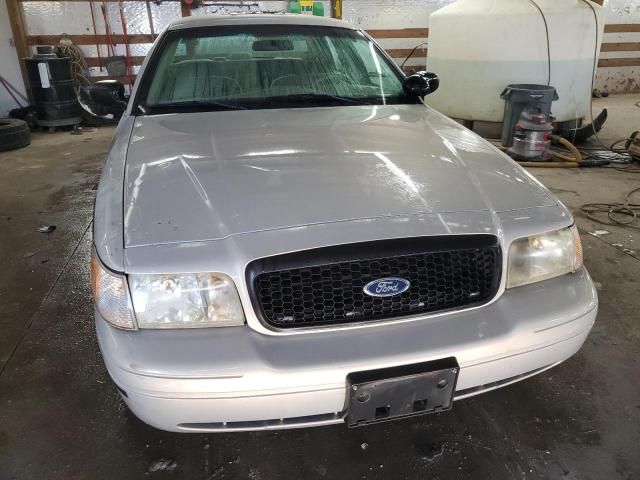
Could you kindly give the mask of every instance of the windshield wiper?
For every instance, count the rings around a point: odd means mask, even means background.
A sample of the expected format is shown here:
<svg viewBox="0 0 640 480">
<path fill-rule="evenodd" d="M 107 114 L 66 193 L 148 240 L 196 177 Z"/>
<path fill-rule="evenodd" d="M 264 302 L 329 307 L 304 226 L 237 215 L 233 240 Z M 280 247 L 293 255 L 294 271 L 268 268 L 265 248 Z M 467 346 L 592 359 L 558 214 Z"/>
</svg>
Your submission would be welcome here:
<svg viewBox="0 0 640 480">
<path fill-rule="evenodd" d="M 332 103 L 356 105 L 371 105 L 372 103 L 364 99 L 354 98 L 328 94 L 310 93 L 306 93 L 304 94 L 297 94 L 265 97 L 265 102 L 270 103 L 297 104 L 309 104 L 311 105 L 319 103 Z"/>
<path fill-rule="evenodd" d="M 151 112 L 166 111 L 200 111 L 223 110 L 246 110 L 246 107 L 239 105 L 230 104 L 222 102 L 208 100 L 202 101 L 195 100 L 191 101 L 184 101 L 164 103 L 146 106 Z"/>
</svg>

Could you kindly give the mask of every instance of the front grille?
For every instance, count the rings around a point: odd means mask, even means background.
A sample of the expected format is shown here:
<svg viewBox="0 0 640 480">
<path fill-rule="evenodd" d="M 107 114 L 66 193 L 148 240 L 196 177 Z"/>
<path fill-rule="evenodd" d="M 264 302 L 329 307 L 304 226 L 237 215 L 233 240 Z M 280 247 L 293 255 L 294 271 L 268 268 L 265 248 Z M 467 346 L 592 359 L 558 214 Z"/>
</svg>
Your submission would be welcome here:
<svg viewBox="0 0 640 480">
<path fill-rule="evenodd" d="M 318 249 L 262 259 L 252 262 L 247 268 L 247 279 L 254 307 L 260 319 L 269 326 L 284 329 L 377 321 L 480 305 L 492 299 L 497 292 L 501 273 L 501 251 L 496 238 L 489 235 L 453 237 L 427 237 L 364 243 Z M 372 281 L 391 277 L 401 278 L 411 282 L 407 292 L 391 297 L 373 297 L 364 293 L 364 287 Z"/>
</svg>

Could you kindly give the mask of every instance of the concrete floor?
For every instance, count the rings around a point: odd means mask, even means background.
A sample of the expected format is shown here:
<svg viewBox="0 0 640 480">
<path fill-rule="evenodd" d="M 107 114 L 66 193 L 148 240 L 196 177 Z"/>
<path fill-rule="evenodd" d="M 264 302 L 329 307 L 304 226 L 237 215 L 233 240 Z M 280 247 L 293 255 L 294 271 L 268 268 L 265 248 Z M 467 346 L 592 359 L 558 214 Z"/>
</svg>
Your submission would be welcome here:
<svg viewBox="0 0 640 480">
<path fill-rule="evenodd" d="M 75 137 L 65 132 L 35 135 L 31 147 L 0 156 L 0 327 L 0 479 L 179 479 L 201 480 L 248 478 L 253 480 L 313 478 L 352 479 L 476 478 L 639 479 L 640 471 L 640 230 L 597 225 L 582 216 L 577 207 L 589 201 L 621 201 L 625 192 L 640 184 L 640 176 L 611 169 L 573 170 L 537 170 L 533 172 L 572 209 L 583 232 L 587 265 L 597 283 L 601 304 L 599 318 L 584 348 L 566 363 L 532 379 L 461 402 L 446 414 L 353 430 L 341 426 L 280 432 L 203 435 L 165 433 L 146 426 L 128 412 L 106 374 L 95 339 L 88 270 L 92 205 L 102 159 L 113 129 L 104 128 Z M 640 129 L 640 94 L 607 98 L 611 118 L 601 138 L 608 142 Z M 53 234 L 36 233 L 38 226 L 56 224 Z M 588 234 L 597 228 L 612 232 L 598 237 Z"/>
</svg>

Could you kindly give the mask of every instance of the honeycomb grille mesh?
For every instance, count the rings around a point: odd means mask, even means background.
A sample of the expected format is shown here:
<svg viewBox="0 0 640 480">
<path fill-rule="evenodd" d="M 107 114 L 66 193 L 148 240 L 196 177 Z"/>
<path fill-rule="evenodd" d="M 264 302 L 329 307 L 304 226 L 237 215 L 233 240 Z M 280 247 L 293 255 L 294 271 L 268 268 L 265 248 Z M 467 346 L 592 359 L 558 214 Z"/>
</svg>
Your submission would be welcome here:
<svg viewBox="0 0 640 480">
<path fill-rule="evenodd" d="M 459 308 L 487 302 L 496 294 L 498 286 L 500 271 L 500 253 L 498 247 L 483 247 L 421 253 L 360 260 L 343 261 L 321 265 L 260 273 L 255 277 L 253 290 L 263 320 L 271 326 L 282 329 L 374 321 Z M 399 277 L 410 281 L 410 288 L 402 294 L 391 297 L 373 297 L 365 294 L 363 289 L 369 282 L 386 277 Z"/>
</svg>

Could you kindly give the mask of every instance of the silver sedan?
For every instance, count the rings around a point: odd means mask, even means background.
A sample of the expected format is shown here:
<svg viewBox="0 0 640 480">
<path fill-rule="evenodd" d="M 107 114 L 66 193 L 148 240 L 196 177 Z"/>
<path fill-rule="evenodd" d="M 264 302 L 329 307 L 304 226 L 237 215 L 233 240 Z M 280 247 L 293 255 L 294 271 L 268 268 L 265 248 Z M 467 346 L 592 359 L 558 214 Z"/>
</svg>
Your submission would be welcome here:
<svg viewBox="0 0 640 480">
<path fill-rule="evenodd" d="M 344 422 L 351 427 L 447 410 L 458 400 L 521 380 L 557 365 L 579 351 L 596 318 L 598 297 L 582 261 L 581 243 L 571 214 L 549 191 L 489 143 L 423 104 L 422 97 L 437 88 L 437 76 L 420 72 L 407 78 L 366 32 L 345 23 L 311 16 L 254 16 L 196 17 L 175 22 L 159 37 L 143 65 L 103 169 L 95 209 L 92 275 L 97 333 L 106 367 L 127 405 L 143 422 L 168 431 L 232 431 L 302 427 Z"/>
</svg>

